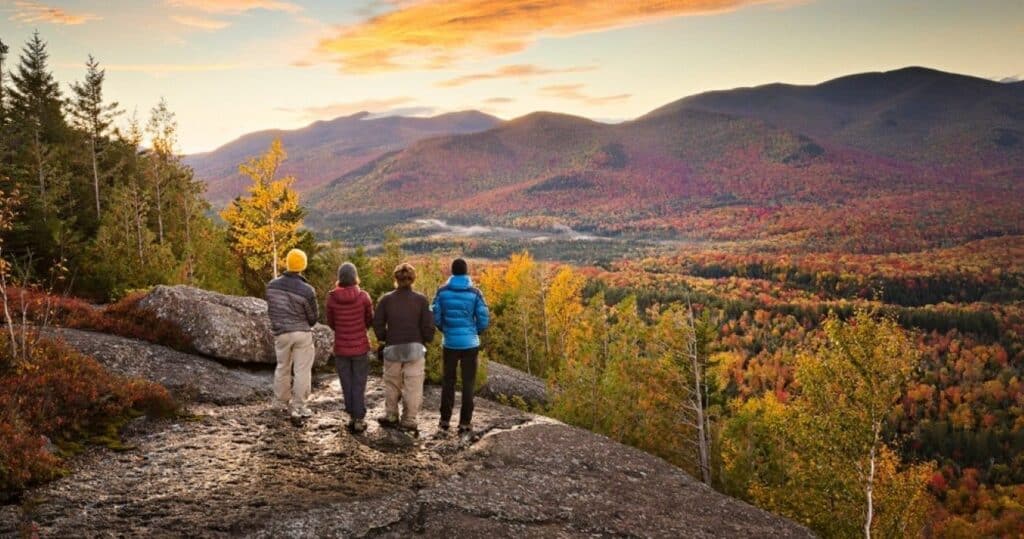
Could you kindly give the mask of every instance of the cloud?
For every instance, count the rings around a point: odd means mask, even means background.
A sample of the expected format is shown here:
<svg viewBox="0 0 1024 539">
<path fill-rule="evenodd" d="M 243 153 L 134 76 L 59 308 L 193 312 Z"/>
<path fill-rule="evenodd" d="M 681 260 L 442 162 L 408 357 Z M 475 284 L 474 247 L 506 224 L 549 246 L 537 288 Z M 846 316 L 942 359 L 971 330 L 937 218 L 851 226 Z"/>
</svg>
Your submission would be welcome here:
<svg viewBox="0 0 1024 539">
<path fill-rule="evenodd" d="M 183 25 L 206 30 L 217 30 L 227 27 L 230 23 L 220 20 L 199 16 L 177 15 L 172 15 L 171 19 L 176 22 Z"/>
<path fill-rule="evenodd" d="M 484 80 L 507 78 L 521 78 L 553 74 L 575 73 L 597 69 L 593 66 L 584 66 L 565 68 L 546 68 L 531 64 L 514 64 L 501 67 L 493 71 L 469 74 L 441 81 L 435 84 L 441 87 L 454 87 Z"/>
<path fill-rule="evenodd" d="M 104 64 L 103 67 L 106 71 L 113 72 L 135 72 L 148 74 L 156 76 L 165 76 L 171 73 L 202 72 L 222 71 L 240 69 L 248 67 L 242 64 Z"/>
<path fill-rule="evenodd" d="M 226 14 L 240 14 L 252 10 L 261 9 L 271 11 L 280 11 L 290 13 L 296 13 L 302 11 L 302 7 L 294 3 L 278 0 L 167 0 L 168 4 L 172 6 L 190 8 L 209 13 Z"/>
<path fill-rule="evenodd" d="M 554 85 L 541 88 L 540 94 L 544 96 L 580 101 L 590 105 L 601 105 L 613 102 L 625 100 L 630 98 L 633 94 L 619 94 L 607 96 L 593 96 L 587 95 L 582 92 L 583 84 L 567 84 L 565 85 Z"/>
<path fill-rule="evenodd" d="M 36 23 L 40 22 L 64 25 L 79 25 L 89 21 L 100 20 L 98 15 L 87 13 L 70 13 L 60 8 L 48 6 L 34 1 L 18 0 L 14 2 L 14 13 L 9 19 L 16 22 L 25 23 Z"/>
<path fill-rule="evenodd" d="M 342 102 L 319 106 L 314 106 L 299 108 L 277 108 L 276 110 L 300 115 L 303 119 L 312 120 L 332 119 L 337 117 L 350 115 L 362 112 L 388 111 L 400 105 L 413 101 L 413 97 L 403 96 L 399 97 L 378 99 L 370 99 L 353 102 Z"/>
<path fill-rule="evenodd" d="M 511 103 L 515 101 L 515 99 L 508 97 L 493 97 L 484 100 L 484 103 L 491 104 L 504 104 Z"/>
<path fill-rule="evenodd" d="M 468 57 L 483 57 L 508 54 L 524 50 L 540 38 L 550 36 L 562 37 L 642 24 L 674 17 L 725 12 L 756 4 L 791 4 L 795 0 L 621 0 L 426 0 L 411 4 L 400 3 L 396 9 L 340 30 L 332 37 L 321 40 L 313 53 L 321 60 L 336 63 L 346 72 L 365 73 L 403 69 L 426 69 L 447 68 Z"/>
<path fill-rule="evenodd" d="M 433 107 L 427 106 L 410 106 L 408 107 L 401 107 L 381 112 L 368 115 L 365 119 L 373 119 L 398 116 L 409 117 L 423 117 L 432 115 L 438 110 Z"/>
</svg>

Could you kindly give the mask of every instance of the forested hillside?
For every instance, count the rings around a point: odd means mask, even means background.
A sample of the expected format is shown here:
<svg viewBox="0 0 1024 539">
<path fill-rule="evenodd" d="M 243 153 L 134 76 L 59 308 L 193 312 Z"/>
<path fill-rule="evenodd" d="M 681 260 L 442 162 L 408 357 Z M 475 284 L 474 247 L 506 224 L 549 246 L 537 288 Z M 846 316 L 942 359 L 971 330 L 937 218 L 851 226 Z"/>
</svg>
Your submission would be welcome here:
<svg viewBox="0 0 1024 539">
<path fill-rule="evenodd" d="M 262 151 L 275 139 L 280 138 L 283 144 L 292 151 L 290 158 L 282 167 L 282 172 L 297 177 L 295 188 L 301 192 L 311 190 L 337 177 L 340 173 L 355 169 L 389 152 L 399 150 L 421 139 L 433 136 L 484 131 L 499 124 L 500 119 L 475 111 L 465 111 L 426 118 L 393 116 L 377 118 L 366 112 L 327 121 L 318 121 L 304 128 L 293 130 L 268 130 L 249 134 L 209 152 L 186 156 L 184 160 L 207 185 L 207 198 L 218 206 L 243 193 L 248 180 L 237 171 L 237 165 L 246 158 Z"/>
<path fill-rule="evenodd" d="M 430 215 L 525 227 L 541 227 L 553 218 L 569 226 L 606 233 L 635 232 L 655 236 L 726 241 L 769 241 L 775 248 L 873 253 L 947 246 L 973 239 L 1021 232 L 1024 144 L 1019 142 L 1024 96 L 1012 85 L 911 68 L 889 73 L 853 76 L 805 88 L 780 85 L 692 97 L 623 124 L 610 125 L 553 113 L 533 113 L 482 133 L 429 139 L 345 174 L 307 197 L 312 206 L 330 218 L 342 220 L 344 216 Z"/>
</svg>

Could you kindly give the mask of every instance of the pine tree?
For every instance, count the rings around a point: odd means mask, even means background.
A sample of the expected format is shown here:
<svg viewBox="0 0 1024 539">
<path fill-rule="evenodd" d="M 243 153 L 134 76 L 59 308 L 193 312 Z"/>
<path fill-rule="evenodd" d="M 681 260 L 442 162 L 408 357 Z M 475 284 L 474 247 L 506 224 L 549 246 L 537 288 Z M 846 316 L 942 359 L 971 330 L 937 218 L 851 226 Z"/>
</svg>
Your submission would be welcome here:
<svg viewBox="0 0 1024 539">
<path fill-rule="evenodd" d="M 245 267 L 265 277 L 266 269 L 275 278 L 279 273 L 279 259 L 290 249 L 298 244 L 304 211 L 299 204 L 297 194 L 290 186 L 295 182 L 293 177 L 276 179 L 278 168 L 287 156 L 279 139 L 275 139 L 265 154 L 248 160 L 239 167 L 240 172 L 250 178 L 253 183 L 248 189 L 249 195 L 236 198 L 221 214 L 228 224 L 228 234 L 230 247 L 241 259 Z"/>
<path fill-rule="evenodd" d="M 72 85 L 71 111 L 76 126 L 86 134 L 91 165 L 96 212 L 98 221 L 101 216 L 99 159 L 105 143 L 108 139 L 108 133 L 114 119 L 119 114 L 118 103 L 104 103 L 103 96 L 104 70 L 100 69 L 99 64 L 90 54 L 86 63 L 87 69 L 85 81 Z"/>
<path fill-rule="evenodd" d="M 11 98 L 11 113 L 21 130 L 20 137 L 23 143 L 29 146 L 32 158 L 31 169 L 38 186 L 40 199 L 46 198 L 48 172 L 54 168 L 52 161 L 53 153 L 52 146 L 63 139 L 66 127 L 62 111 L 62 96 L 58 84 L 49 69 L 48 63 L 49 55 L 45 45 L 37 31 L 23 49 L 22 55 L 16 72 L 10 75 L 14 86 Z"/>
</svg>

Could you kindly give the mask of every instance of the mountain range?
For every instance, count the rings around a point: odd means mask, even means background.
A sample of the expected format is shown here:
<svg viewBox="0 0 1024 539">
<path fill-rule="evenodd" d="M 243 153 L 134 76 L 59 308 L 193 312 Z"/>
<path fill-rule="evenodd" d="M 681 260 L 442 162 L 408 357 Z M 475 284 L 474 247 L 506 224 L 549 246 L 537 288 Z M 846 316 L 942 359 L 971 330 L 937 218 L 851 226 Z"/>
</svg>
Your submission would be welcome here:
<svg viewBox="0 0 1024 539">
<path fill-rule="evenodd" d="M 367 111 L 326 121 L 319 121 L 297 130 L 267 130 L 247 134 L 210 152 L 190 155 L 184 159 L 207 184 L 207 196 L 215 205 L 220 205 L 243 193 L 249 180 L 238 173 L 238 166 L 247 159 L 265 152 L 273 139 L 280 138 L 289 156 L 280 169 L 280 175 L 292 175 L 296 177 L 295 188 L 301 192 L 310 190 L 338 177 L 339 173 L 359 167 L 386 153 L 406 147 L 418 140 L 435 135 L 479 132 L 497 126 L 502 120 L 480 112 L 468 111 L 440 115 L 430 118 L 393 116 L 376 118 Z"/>
<path fill-rule="evenodd" d="M 921 68 L 908 68 L 894 71 L 853 75 L 811 86 L 777 84 L 704 93 L 672 102 L 628 123 L 606 124 L 568 115 L 540 112 L 504 122 L 474 111 L 423 119 L 400 118 L 368 120 L 360 116 L 337 119 L 340 143 L 327 141 L 319 124 L 283 135 L 297 167 L 317 170 L 297 184 L 311 208 L 333 218 L 424 215 L 530 228 L 564 225 L 611 234 L 626 232 L 727 241 L 761 241 L 818 250 L 841 249 L 866 252 L 917 249 L 993 235 L 1022 233 L 1024 215 L 1024 83 L 1004 83 Z M 208 162 L 237 163 L 246 151 L 257 152 L 271 132 L 250 135 L 203 157 Z M 210 180 L 212 193 L 224 193 L 225 176 L 208 175 L 195 163 L 198 174 Z M 392 128 L 382 135 L 370 122 L 416 123 L 421 129 Z"/>
</svg>

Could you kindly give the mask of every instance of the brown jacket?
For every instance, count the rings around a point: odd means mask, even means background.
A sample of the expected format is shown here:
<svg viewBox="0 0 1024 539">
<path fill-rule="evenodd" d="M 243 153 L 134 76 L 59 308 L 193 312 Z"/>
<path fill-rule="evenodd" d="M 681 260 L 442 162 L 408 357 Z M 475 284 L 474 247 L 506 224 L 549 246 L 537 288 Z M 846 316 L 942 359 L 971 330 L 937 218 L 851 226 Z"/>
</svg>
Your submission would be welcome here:
<svg viewBox="0 0 1024 539">
<path fill-rule="evenodd" d="M 378 341 L 390 345 L 394 345 L 418 342 L 424 344 L 430 343 L 434 336 L 435 328 L 432 315 L 429 309 L 429 302 L 425 296 L 408 288 L 399 288 L 382 296 L 378 302 L 373 321 L 373 328 Z"/>
</svg>

